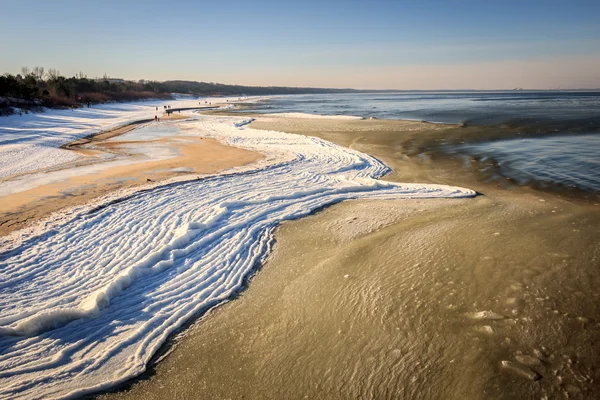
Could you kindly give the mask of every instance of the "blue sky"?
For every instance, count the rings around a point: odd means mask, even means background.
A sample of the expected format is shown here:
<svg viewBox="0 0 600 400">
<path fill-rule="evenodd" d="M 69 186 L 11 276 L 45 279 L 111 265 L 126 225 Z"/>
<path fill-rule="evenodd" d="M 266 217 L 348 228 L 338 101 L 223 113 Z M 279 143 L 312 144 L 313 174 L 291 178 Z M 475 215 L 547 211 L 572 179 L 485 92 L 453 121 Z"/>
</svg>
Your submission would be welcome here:
<svg viewBox="0 0 600 400">
<path fill-rule="evenodd" d="M 134 79 L 184 79 L 246 84 L 317 86 L 393 89 L 555 87 L 600 87 L 600 1 L 575 0 L 467 1 L 180 1 L 129 0 L 113 1 L 0 1 L 0 33 L 4 39 L 0 67 L 1 72 L 18 72 L 22 66 L 56 68 L 68 76 L 81 71 L 92 77 L 104 75 Z"/>
</svg>

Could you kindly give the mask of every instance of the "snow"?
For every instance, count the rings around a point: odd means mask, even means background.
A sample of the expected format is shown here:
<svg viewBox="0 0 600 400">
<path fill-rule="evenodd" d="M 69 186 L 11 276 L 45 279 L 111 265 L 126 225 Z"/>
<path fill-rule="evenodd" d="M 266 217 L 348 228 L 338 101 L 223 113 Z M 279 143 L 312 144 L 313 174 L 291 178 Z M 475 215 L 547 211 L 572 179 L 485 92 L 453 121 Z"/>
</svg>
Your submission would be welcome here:
<svg viewBox="0 0 600 400">
<path fill-rule="evenodd" d="M 168 104 L 173 108 L 205 106 L 204 100 L 187 99 L 175 100 L 157 100 L 132 103 L 119 103 L 96 105 L 90 108 L 59 110 L 50 110 L 46 112 L 0 117 L 0 181 L 15 176 L 58 167 L 64 164 L 76 161 L 80 158 L 73 152 L 60 149 L 61 145 L 82 137 L 121 126 L 133 121 L 148 119 L 153 119 L 155 115 L 161 116 L 163 112 L 163 105 Z M 230 105 L 228 100 L 233 102 L 234 98 L 215 98 L 210 100 L 213 106 Z"/>
<path fill-rule="evenodd" d="M 251 166 L 235 168 L 223 174 L 169 184 L 138 192 L 117 202 L 107 201 L 95 208 L 73 212 L 63 219 L 40 226 L 35 236 L 7 243 L 8 248 L 0 258 L 0 398 L 66 398 L 109 388 L 142 373 L 151 357 L 171 334 L 189 319 L 223 302 L 242 289 L 244 281 L 269 254 L 275 229 L 281 222 L 303 217 L 324 206 L 351 199 L 455 198 L 475 196 L 473 191 L 457 187 L 423 184 L 399 184 L 377 180 L 390 169 L 374 157 L 316 138 L 247 128 L 247 121 L 238 117 L 199 116 L 179 123 L 182 135 L 213 137 L 225 143 L 264 153 L 265 159 Z M 68 111 L 38 132 L 30 125 L 31 133 L 50 150 L 58 141 L 46 132 L 59 129 L 72 138 L 82 134 L 80 126 L 90 124 L 86 129 L 100 129 L 89 122 L 83 122 L 75 112 Z M 105 111 L 113 125 L 141 117 L 146 106 L 120 106 Z"/>
</svg>

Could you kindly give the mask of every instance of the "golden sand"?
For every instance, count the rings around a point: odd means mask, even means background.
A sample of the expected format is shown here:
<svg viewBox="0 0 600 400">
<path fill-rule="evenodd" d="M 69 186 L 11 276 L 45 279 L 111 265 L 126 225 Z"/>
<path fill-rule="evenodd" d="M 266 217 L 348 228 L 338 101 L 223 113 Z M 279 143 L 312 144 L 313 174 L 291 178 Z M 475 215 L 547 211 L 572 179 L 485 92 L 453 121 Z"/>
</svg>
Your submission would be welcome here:
<svg viewBox="0 0 600 400">
<path fill-rule="evenodd" d="M 230 168 L 247 164 L 260 159 L 262 155 L 249 151 L 221 144 L 213 139 L 186 136 L 184 139 L 174 136 L 157 140 L 152 142 L 175 150 L 179 153 L 176 157 L 162 160 L 142 162 L 108 168 L 98 172 L 72 177 L 58 183 L 39 186 L 32 189 L 2 197 L 0 204 L 0 236 L 7 234 L 63 208 L 88 203 L 93 199 L 114 191 L 146 184 L 149 180 L 156 182 L 183 174 L 172 169 L 179 168 L 193 169 L 193 174 L 209 174 Z M 116 152 L 122 155 L 127 155 L 126 147 L 137 142 L 110 142 L 106 140 L 125 133 L 135 128 L 137 123 L 88 138 L 75 141 L 63 147 L 92 159 L 103 150 Z M 133 161 L 143 160 L 140 155 L 132 155 L 128 157 Z M 94 150 L 82 147 L 93 142 Z M 170 115 L 169 119 L 184 118 L 177 115 Z"/>
</svg>

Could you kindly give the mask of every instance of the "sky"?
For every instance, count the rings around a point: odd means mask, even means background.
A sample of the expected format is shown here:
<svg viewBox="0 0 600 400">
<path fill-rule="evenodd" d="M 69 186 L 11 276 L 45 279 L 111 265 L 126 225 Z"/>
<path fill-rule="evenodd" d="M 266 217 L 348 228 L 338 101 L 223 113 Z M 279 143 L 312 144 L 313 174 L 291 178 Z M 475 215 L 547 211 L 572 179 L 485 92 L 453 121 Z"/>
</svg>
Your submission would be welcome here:
<svg viewBox="0 0 600 400">
<path fill-rule="evenodd" d="M 180 79 L 233 84 L 326 87 L 367 89 L 511 89 L 516 87 L 537 89 L 600 88 L 600 0 L 534 0 L 422 1 L 381 0 L 361 1 L 213 0 L 209 1 L 67 0 L 0 0 L 0 34 L 3 39 L 0 54 L 0 73 L 18 73 L 23 66 L 54 68 L 69 77 L 81 71 L 89 77 L 111 76 L 116 78 L 162 80 Z"/>
</svg>

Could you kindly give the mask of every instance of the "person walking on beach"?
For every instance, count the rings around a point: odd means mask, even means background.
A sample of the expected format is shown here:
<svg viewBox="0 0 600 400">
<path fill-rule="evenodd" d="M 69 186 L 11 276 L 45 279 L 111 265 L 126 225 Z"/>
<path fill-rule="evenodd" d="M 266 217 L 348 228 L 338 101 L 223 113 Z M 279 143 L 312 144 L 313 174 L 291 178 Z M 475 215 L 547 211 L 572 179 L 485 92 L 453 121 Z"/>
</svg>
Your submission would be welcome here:
<svg viewBox="0 0 600 400">
<path fill-rule="evenodd" d="M 156 114 L 154 118 L 155 122 L 159 121 L 158 120 L 158 118 Z"/>
</svg>

